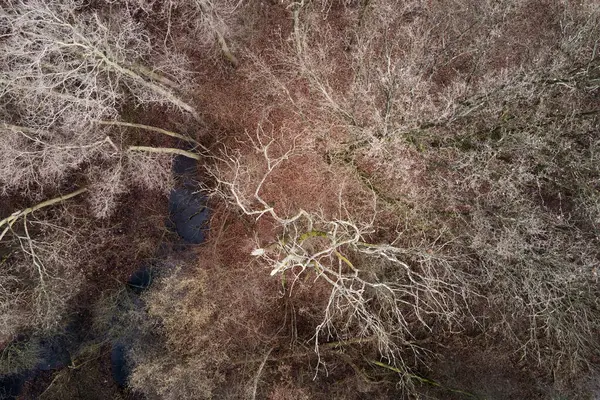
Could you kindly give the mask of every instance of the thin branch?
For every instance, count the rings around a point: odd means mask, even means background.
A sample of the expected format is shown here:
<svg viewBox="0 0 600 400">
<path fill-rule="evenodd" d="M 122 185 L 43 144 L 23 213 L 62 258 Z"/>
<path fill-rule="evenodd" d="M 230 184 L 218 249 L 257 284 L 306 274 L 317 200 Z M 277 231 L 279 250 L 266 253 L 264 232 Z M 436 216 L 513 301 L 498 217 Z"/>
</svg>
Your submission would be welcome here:
<svg viewBox="0 0 600 400">
<path fill-rule="evenodd" d="M 159 133 L 176 138 L 192 143 L 196 145 L 200 145 L 197 141 L 184 135 L 157 127 L 142 124 L 125 122 L 121 121 L 101 120 L 94 120 L 94 122 L 101 125 L 118 126 L 128 127 L 147 130 Z"/>
<path fill-rule="evenodd" d="M 235 55 L 231 52 L 224 37 L 223 36 L 220 32 L 216 30 L 216 32 L 217 40 L 220 46 L 221 50 L 225 57 L 232 65 L 232 66 L 237 68 L 239 66 L 239 62 Z"/>
<path fill-rule="evenodd" d="M 136 71 L 150 79 L 157 81 L 161 83 L 174 89 L 178 89 L 178 84 L 175 82 L 155 72 L 149 68 L 143 65 L 133 64 L 135 65 L 130 65 L 130 68 Z"/>
<path fill-rule="evenodd" d="M 33 135 L 37 134 L 37 130 L 23 126 L 21 126 L 5 123 L 7 122 L 2 122 L 0 125 L 1 128 L 4 129 L 19 133 L 26 133 L 32 135 Z"/>
<path fill-rule="evenodd" d="M 198 122 L 202 122 L 202 121 L 197 112 L 193 107 L 177 97 L 172 92 L 165 88 L 152 82 L 148 81 L 134 71 L 119 64 L 108 58 L 102 51 L 93 48 L 94 55 L 115 71 L 120 73 L 133 79 L 141 85 L 154 92 L 161 95 L 166 99 L 175 105 L 191 114 Z"/>
<path fill-rule="evenodd" d="M 201 0 L 197 3 L 199 6 L 201 11 L 206 14 L 211 15 L 211 18 L 209 18 L 209 23 L 217 39 L 217 41 L 225 58 L 231 63 L 233 67 L 237 68 L 239 66 L 239 62 L 237 58 L 231 51 L 223 34 L 220 30 L 212 21 L 213 18 L 217 18 L 214 12 L 210 8 L 210 7 L 205 0 Z"/>
<path fill-rule="evenodd" d="M 294 351 L 287 354 L 270 357 L 270 353 L 276 348 L 272 348 L 267 356 L 268 357 L 255 358 L 240 360 L 231 362 L 230 365 L 235 366 L 261 362 L 266 359 L 266 361 L 278 361 L 293 358 L 298 358 L 310 356 L 314 356 L 315 352 L 312 348 L 306 351 L 298 352 L 300 351 Z M 371 343 L 377 340 L 375 337 L 368 337 L 362 338 L 352 338 L 342 341 L 329 342 L 320 345 L 320 350 L 325 351 L 332 351 L 336 352 L 340 350 L 340 348 L 357 344 Z"/>
<path fill-rule="evenodd" d="M 5 235 L 12 227 L 17 220 L 28 215 L 29 214 L 41 209 L 47 207 L 60 203 L 77 196 L 87 191 L 88 189 L 84 187 L 66 195 L 57 197 L 49 200 L 44 201 L 36 205 L 14 213 L 0 221 L 0 227 L 6 226 L 2 233 L 0 235 L 0 240 L 2 240 Z"/>
<path fill-rule="evenodd" d="M 252 400 L 255 400 L 259 382 L 260 376 L 268 359 L 270 354 L 273 350 L 275 348 L 271 347 L 265 355 L 260 365 L 254 380 L 251 397 Z"/>
<path fill-rule="evenodd" d="M 176 148 L 153 147 L 145 146 L 130 146 L 127 150 L 134 151 L 141 151 L 158 153 L 169 154 L 176 154 L 180 155 L 197 160 L 201 160 L 201 156 L 195 153 L 188 151 Z"/>
<path fill-rule="evenodd" d="M 436 381 L 414 374 L 412 374 L 390 365 L 376 360 L 368 360 L 368 362 L 372 364 L 389 370 L 417 381 L 422 384 L 426 384 L 455 393 L 457 393 L 473 399 L 477 399 L 480 397 L 472 393 L 457 389 L 450 388 L 443 385 Z"/>
</svg>

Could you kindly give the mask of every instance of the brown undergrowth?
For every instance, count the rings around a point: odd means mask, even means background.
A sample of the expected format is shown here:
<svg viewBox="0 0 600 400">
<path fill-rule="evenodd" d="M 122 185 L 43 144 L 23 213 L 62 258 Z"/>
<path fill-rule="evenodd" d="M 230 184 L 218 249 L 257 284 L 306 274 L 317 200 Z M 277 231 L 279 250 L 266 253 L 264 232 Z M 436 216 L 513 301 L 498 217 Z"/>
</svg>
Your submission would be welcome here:
<svg viewBox="0 0 600 400">
<path fill-rule="evenodd" d="M 302 2 L 246 8 L 248 15 L 267 16 L 260 37 L 270 40 L 259 44 L 251 38 L 237 37 L 241 68 L 199 83 L 216 125 L 222 127 L 211 159 L 205 162 L 215 198 L 227 200 L 231 215 L 242 220 L 247 232 L 213 231 L 213 239 L 231 243 L 226 255 L 247 260 L 243 271 L 254 270 L 243 291 L 275 281 L 294 288 L 289 292 L 273 289 L 269 298 L 280 306 L 270 317 L 295 322 L 296 329 L 279 331 L 289 341 L 316 348 L 312 367 L 328 368 L 368 387 L 381 379 L 377 392 L 385 397 L 389 377 L 410 392 L 444 383 L 419 379 L 422 374 L 467 387 L 478 395 L 510 398 L 512 392 L 498 393 L 477 387 L 436 370 L 438 354 L 455 359 L 457 352 L 443 348 L 469 349 L 464 365 L 498 357 L 515 385 L 532 384 L 522 392 L 534 397 L 578 389 L 568 384 L 572 376 L 594 373 L 597 366 L 595 266 L 597 262 L 597 198 L 593 190 L 599 172 L 592 164 L 597 144 L 597 45 L 593 39 L 599 13 L 593 3 L 565 4 L 470 2 L 365 2 Z M 410 335 L 395 331 L 403 322 L 387 323 L 390 313 L 377 290 L 360 293 L 368 308 L 353 308 L 345 288 L 340 286 L 359 264 L 352 284 L 405 284 L 411 289 L 397 306 Z M 267 341 L 254 355 L 254 373 L 276 375 L 299 367 L 298 361 L 289 362 L 278 346 Z M 317 372 L 313 385 L 304 380 L 311 370 L 271 387 L 271 398 L 315 396 L 328 379 Z M 361 239 L 336 247 L 341 227 L 356 226 Z M 240 380 L 246 389 L 254 378 L 224 364 L 228 380 Z M 347 341 L 332 357 L 326 342 Z M 332 282 L 324 278 L 334 265 L 338 269 Z M 445 390 L 441 396 L 461 396 L 460 391 Z M 215 387 L 222 396 L 236 397 L 235 388 L 226 393 Z M 534 376 L 519 372 L 519 368 L 535 368 Z M 385 329 L 393 333 L 391 341 L 383 340 Z M 385 352 L 392 343 L 397 359 Z M 411 273 L 423 280 L 410 281 Z"/>
<path fill-rule="evenodd" d="M 200 179 L 211 198 L 212 220 L 208 241 L 195 250 L 196 261 L 169 259 L 152 288 L 144 295 L 145 309 L 134 317 L 143 329 L 130 356 L 134 366 L 129 387 L 150 399 L 193 398 L 344 399 L 379 398 L 590 398 L 597 392 L 599 350 L 598 265 L 599 260 L 598 127 L 600 10 L 596 2 L 331 0 L 263 2 L 204 1 L 162 2 L 126 1 L 131 20 L 159 45 L 136 55 L 137 62 L 152 62 L 167 86 L 172 78 L 187 89 L 175 105 L 181 110 L 192 104 L 197 116 L 171 119 L 156 112 L 147 121 L 184 132 L 202 143 Z M 95 183 L 117 175 L 122 162 L 113 157 L 100 170 L 83 169 Z M 118 146 L 144 144 L 145 137 L 112 129 L 109 137 L 122 139 Z M 138 221 L 135 213 L 116 214 L 109 225 Z M 139 166 L 142 171 L 165 170 L 167 158 Z M 169 178 L 151 174 L 147 186 L 159 189 Z M 126 95 L 135 97 L 141 88 L 133 84 Z M 177 55 L 165 60 L 165 49 L 173 49 Z M 107 239 L 101 251 L 119 245 Z M 122 114 L 137 118 L 135 106 Z M 152 246 L 140 241 L 141 255 Z M 129 232 L 146 230 L 143 221 Z M 119 197 L 119 185 L 112 185 L 112 195 Z M 11 97 L 7 104 L 22 104 Z"/>
</svg>

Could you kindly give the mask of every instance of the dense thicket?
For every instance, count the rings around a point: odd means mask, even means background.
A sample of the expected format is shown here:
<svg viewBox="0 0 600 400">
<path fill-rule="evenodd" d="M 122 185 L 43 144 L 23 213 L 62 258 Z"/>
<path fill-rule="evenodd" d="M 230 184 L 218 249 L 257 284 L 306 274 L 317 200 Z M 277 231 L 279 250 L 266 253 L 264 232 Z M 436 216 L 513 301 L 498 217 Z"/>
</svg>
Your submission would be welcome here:
<svg viewBox="0 0 600 400">
<path fill-rule="evenodd" d="M 125 272 L 150 252 L 142 224 L 120 236 L 114 233 L 133 190 L 151 199 L 173 186 L 169 165 L 175 152 L 200 160 L 199 178 L 211 198 L 213 214 L 209 239 L 195 250 L 195 261 L 169 260 L 143 298 L 144 308 L 113 307 L 117 297 L 89 298 L 97 330 L 128 329 L 127 319 L 135 321 L 135 343 L 127 355 L 133 367 L 127 395 L 158 399 L 236 398 L 300 399 L 333 398 L 459 398 L 478 396 L 493 398 L 586 398 L 597 395 L 600 327 L 598 272 L 600 265 L 600 6 L 594 1 L 396 1 L 392 0 L 264 2 L 213 0 L 56 2 L 4 1 L 0 17 L 0 180 L 3 218 L 20 209 L 25 211 L 1 222 L 3 256 L 0 287 L 0 333 L 6 341 L 22 332 L 56 329 L 70 309 L 70 299 L 90 285 L 88 270 L 104 271 L 100 264 L 110 262 Z M 117 255 L 108 261 L 98 254 L 112 248 Z M 123 242 L 135 239 L 133 249 L 122 251 Z"/>
</svg>

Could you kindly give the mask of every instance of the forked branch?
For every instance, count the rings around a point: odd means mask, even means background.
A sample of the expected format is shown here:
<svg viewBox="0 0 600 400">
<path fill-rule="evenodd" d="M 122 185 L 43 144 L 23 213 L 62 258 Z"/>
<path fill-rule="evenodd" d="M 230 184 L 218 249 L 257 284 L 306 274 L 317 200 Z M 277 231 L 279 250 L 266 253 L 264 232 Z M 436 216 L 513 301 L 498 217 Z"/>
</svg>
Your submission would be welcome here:
<svg viewBox="0 0 600 400">
<path fill-rule="evenodd" d="M 289 217 L 280 214 L 262 196 L 262 188 L 276 169 L 296 152 L 294 145 L 280 156 L 273 155 L 274 139 L 269 137 L 259 128 L 255 137 L 249 137 L 256 153 L 262 155 L 263 173 L 257 177 L 254 173 L 257 167 L 245 167 L 239 155 L 224 154 L 221 160 L 228 170 L 216 170 L 214 175 L 219 185 L 219 193 L 245 214 L 258 219 L 267 213 L 280 229 L 278 242 L 263 246 L 257 237 L 257 248 L 251 253 L 267 265 L 272 275 L 285 276 L 290 292 L 300 277 L 311 274 L 331 287 L 329 299 L 324 311 L 324 318 L 314 331 L 315 349 L 318 355 L 320 340 L 352 336 L 376 338 L 380 352 L 394 364 L 404 368 L 404 363 L 396 351 L 402 346 L 418 351 L 411 332 L 414 327 L 407 318 L 409 314 L 428 330 L 431 318 L 452 319 L 457 299 L 465 294 L 458 281 L 443 278 L 453 276 L 451 272 L 445 273 L 441 268 L 451 268 L 447 265 L 440 265 L 440 271 L 427 268 L 412 267 L 402 260 L 409 257 L 409 252 L 389 244 L 370 244 L 363 238 L 373 230 L 372 223 L 358 223 L 348 219 L 331 219 L 303 210 Z M 378 276 L 377 269 L 392 270 L 396 278 L 392 281 L 385 281 Z"/>
<path fill-rule="evenodd" d="M 84 187 L 66 195 L 59 196 L 55 198 L 44 201 L 38 204 L 20 211 L 15 212 L 9 216 L 0 221 L 0 228 L 4 227 L 4 229 L 0 235 L 0 239 L 1 241 L 6 234 L 19 219 L 24 218 L 28 215 L 36 211 L 53 205 L 58 204 L 77 196 L 89 190 Z"/>
</svg>

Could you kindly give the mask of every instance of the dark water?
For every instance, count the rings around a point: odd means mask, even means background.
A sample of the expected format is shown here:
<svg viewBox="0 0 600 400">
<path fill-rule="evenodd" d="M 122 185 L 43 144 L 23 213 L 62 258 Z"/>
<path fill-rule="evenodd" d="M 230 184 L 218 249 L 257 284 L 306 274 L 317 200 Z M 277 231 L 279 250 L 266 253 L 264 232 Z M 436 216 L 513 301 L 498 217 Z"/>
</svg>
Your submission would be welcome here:
<svg viewBox="0 0 600 400">
<path fill-rule="evenodd" d="M 63 334 L 57 334 L 39 339 L 31 338 L 28 339 L 21 336 L 15 339 L 16 342 L 28 340 L 31 340 L 37 343 L 38 353 L 38 363 L 34 368 L 20 373 L 0 376 L 0 399 L 6 400 L 10 399 L 14 399 L 20 394 L 25 383 L 29 380 L 35 378 L 40 372 L 51 370 L 64 368 L 70 364 L 71 360 L 70 356 L 71 344 L 67 335 Z"/>
<path fill-rule="evenodd" d="M 62 368 L 70 364 L 71 360 L 69 349 L 72 347 L 68 336 L 64 335 L 55 335 L 43 338 L 39 341 L 40 349 L 40 360 L 37 366 L 37 370 L 44 371 L 58 369 Z"/>
<path fill-rule="evenodd" d="M 165 224 L 170 229 L 179 235 L 181 242 L 176 244 L 177 251 L 185 250 L 190 245 L 200 244 L 204 241 L 208 227 L 209 213 L 206 196 L 201 193 L 199 185 L 195 179 L 197 175 L 197 161 L 177 155 L 174 160 L 173 170 L 177 180 L 177 184 L 170 193 L 169 200 L 169 217 Z M 70 355 L 85 339 L 69 334 L 78 323 L 72 323 L 66 326 L 63 334 L 50 336 L 39 339 L 40 351 L 40 361 L 35 368 L 19 374 L 5 375 L 0 375 L 0 400 L 15 399 L 21 392 L 24 384 L 44 371 L 57 370 L 68 366 L 71 361 Z M 128 360 L 127 354 L 133 343 L 133 337 L 121 337 L 113 341 L 111 352 L 111 370 L 113 379 L 120 387 L 125 388 L 131 373 L 131 366 Z M 143 301 L 139 296 L 150 287 L 153 281 L 154 271 L 152 265 L 143 265 L 128 278 L 127 287 L 134 297 L 132 303 L 135 308 L 141 310 L 144 306 Z M 161 250 L 157 253 L 157 258 L 169 256 Z"/>
<path fill-rule="evenodd" d="M 187 243 L 192 244 L 201 244 L 205 239 L 205 234 L 209 217 L 209 211 L 207 205 L 207 199 L 195 190 L 187 187 L 175 188 L 171 193 L 169 198 L 170 214 L 169 227 L 176 231 L 181 238 Z"/>
<path fill-rule="evenodd" d="M 171 192 L 169 198 L 169 217 L 166 223 L 167 227 L 178 234 L 181 240 L 180 245 L 193 245 L 202 243 L 205 239 L 210 214 L 207 205 L 207 197 L 201 193 L 199 185 L 195 180 L 197 173 L 197 161 L 181 156 L 175 156 L 173 170 L 178 182 Z M 125 388 L 131 372 L 131 366 L 127 358 L 128 351 L 131 347 L 133 338 L 127 338 L 123 337 L 113 343 L 111 354 L 111 368 L 114 381 L 121 387 Z M 128 286 L 133 292 L 139 295 L 152 285 L 154 272 L 152 265 L 144 265 L 128 279 Z M 167 256 L 169 254 L 159 254 L 159 258 Z M 181 251 L 181 246 L 176 246 L 175 249 Z M 140 300 L 139 308 L 144 307 Z"/>
<path fill-rule="evenodd" d="M 16 374 L 6 375 L 0 376 L 0 399 L 5 400 L 14 399 L 19 395 L 26 380 L 30 378 L 34 374 L 23 373 L 21 374 Z"/>
<path fill-rule="evenodd" d="M 175 188 L 171 191 L 169 199 L 169 213 L 170 217 L 167 223 L 167 227 L 177 232 L 184 242 L 190 244 L 198 244 L 204 242 L 209 216 L 209 210 L 207 206 L 207 197 L 200 192 L 200 188 L 196 178 L 198 174 L 197 163 L 195 160 L 181 156 L 176 156 L 174 160 L 173 170 L 178 182 Z"/>
<path fill-rule="evenodd" d="M 127 361 L 127 351 L 128 347 L 126 344 L 117 342 L 113 346 L 111 350 L 111 370 L 113 379 L 117 385 L 123 388 L 127 386 L 128 379 L 131 372 L 131 368 Z"/>
<path fill-rule="evenodd" d="M 130 289 L 136 294 L 140 294 L 144 291 L 149 288 L 152 283 L 153 277 L 153 272 L 151 266 L 144 265 L 138 270 L 132 274 L 128 280 L 127 284 Z"/>
</svg>

